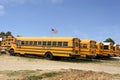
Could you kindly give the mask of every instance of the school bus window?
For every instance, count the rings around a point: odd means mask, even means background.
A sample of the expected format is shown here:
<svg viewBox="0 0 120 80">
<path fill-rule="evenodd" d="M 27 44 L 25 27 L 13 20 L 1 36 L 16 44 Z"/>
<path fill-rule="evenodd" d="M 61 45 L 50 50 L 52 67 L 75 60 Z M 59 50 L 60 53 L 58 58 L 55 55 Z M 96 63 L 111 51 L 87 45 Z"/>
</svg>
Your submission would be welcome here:
<svg viewBox="0 0 120 80">
<path fill-rule="evenodd" d="M 24 45 L 24 41 L 21 41 L 21 45 Z"/>
<path fill-rule="evenodd" d="M 57 45 L 57 42 L 53 42 L 52 45 L 55 46 Z"/>
<path fill-rule="evenodd" d="M 63 42 L 63 46 L 68 46 L 68 42 Z"/>
<path fill-rule="evenodd" d="M 16 41 L 17 46 L 20 46 L 21 41 L 19 40 Z"/>
<path fill-rule="evenodd" d="M 20 40 L 17 40 L 16 43 L 20 43 Z"/>
<path fill-rule="evenodd" d="M 28 41 L 25 41 L 25 45 L 28 45 Z"/>
<path fill-rule="evenodd" d="M 34 45 L 37 45 L 37 41 L 34 41 Z"/>
<path fill-rule="evenodd" d="M 114 52 L 115 51 L 115 47 L 113 47 Z"/>
<path fill-rule="evenodd" d="M 62 46 L 62 42 L 58 42 L 58 46 Z"/>
<path fill-rule="evenodd" d="M 104 45 L 104 49 L 108 49 L 108 46 L 106 45 Z"/>
<path fill-rule="evenodd" d="M 96 46 L 96 49 L 98 49 L 98 46 Z"/>
<path fill-rule="evenodd" d="M 77 47 L 79 46 L 77 41 L 75 44 L 76 48 Z"/>
<path fill-rule="evenodd" d="M 87 44 L 83 44 L 83 48 L 87 48 Z"/>
<path fill-rule="evenodd" d="M 46 46 L 46 41 L 43 41 L 43 46 Z"/>
<path fill-rule="evenodd" d="M 39 47 L 41 45 L 41 41 L 39 41 L 38 43 Z"/>
<path fill-rule="evenodd" d="M 32 43 L 34 42 L 30 41 L 30 45 L 32 45 Z"/>
<path fill-rule="evenodd" d="M 47 45 L 50 46 L 51 46 L 51 42 L 49 40 Z"/>
<path fill-rule="evenodd" d="M 117 50 L 119 50 L 119 47 L 117 47 Z"/>
</svg>

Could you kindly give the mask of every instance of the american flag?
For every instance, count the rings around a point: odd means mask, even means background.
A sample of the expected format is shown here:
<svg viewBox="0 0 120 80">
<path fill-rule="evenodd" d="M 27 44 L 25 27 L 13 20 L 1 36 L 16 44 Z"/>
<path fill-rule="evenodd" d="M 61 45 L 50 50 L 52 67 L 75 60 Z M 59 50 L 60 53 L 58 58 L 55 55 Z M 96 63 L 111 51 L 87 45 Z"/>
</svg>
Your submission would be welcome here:
<svg viewBox="0 0 120 80">
<path fill-rule="evenodd" d="M 51 29 L 52 33 L 58 33 L 58 31 L 54 29 Z"/>
</svg>

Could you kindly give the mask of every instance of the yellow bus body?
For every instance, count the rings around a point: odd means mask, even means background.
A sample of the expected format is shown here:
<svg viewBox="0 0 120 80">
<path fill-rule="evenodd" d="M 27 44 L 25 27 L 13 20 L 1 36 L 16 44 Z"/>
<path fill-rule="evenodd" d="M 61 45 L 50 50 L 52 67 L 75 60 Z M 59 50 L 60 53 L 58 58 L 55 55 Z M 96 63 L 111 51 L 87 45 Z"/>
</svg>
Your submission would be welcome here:
<svg viewBox="0 0 120 80">
<path fill-rule="evenodd" d="M 119 47 L 119 58 L 120 56 L 120 45 Z"/>
<path fill-rule="evenodd" d="M 44 56 L 48 54 L 49 52 L 52 56 L 67 57 L 79 56 L 79 49 L 80 43 L 80 39 L 71 37 L 15 37 L 16 39 L 16 43 L 13 45 L 12 46 L 10 50 L 14 50 L 14 54 L 16 54 L 14 55 L 19 54 L 23 55 L 28 54 L 39 55 Z"/>
<path fill-rule="evenodd" d="M 97 42 L 96 45 L 96 53 L 99 58 L 101 56 L 102 58 L 104 49 L 104 44 L 101 42 Z"/>
<path fill-rule="evenodd" d="M 108 57 L 110 57 L 114 56 L 113 51 L 113 43 L 109 42 L 103 42 L 104 46 L 103 56 Z"/>
<path fill-rule="evenodd" d="M 113 52 L 114 56 L 119 56 L 119 45 L 114 44 L 113 48 Z"/>
<path fill-rule="evenodd" d="M 15 42 L 15 38 L 12 36 L 4 36 L 2 39 L 1 46 L 4 47 L 9 47 Z"/>
<path fill-rule="evenodd" d="M 91 58 L 96 57 L 96 41 L 92 40 L 81 40 L 80 45 L 80 55 L 81 57 L 85 57 L 88 58 L 86 57 Z"/>
</svg>

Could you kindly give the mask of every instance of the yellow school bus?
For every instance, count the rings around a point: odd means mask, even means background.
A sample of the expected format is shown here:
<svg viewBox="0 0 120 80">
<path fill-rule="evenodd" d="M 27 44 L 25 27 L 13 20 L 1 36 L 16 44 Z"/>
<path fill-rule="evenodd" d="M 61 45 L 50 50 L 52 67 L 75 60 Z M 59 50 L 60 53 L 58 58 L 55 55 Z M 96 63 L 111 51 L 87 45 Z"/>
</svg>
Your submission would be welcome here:
<svg viewBox="0 0 120 80">
<path fill-rule="evenodd" d="M 8 51 L 6 50 L 10 50 L 9 49 L 14 42 L 15 42 L 15 38 L 11 35 L 12 36 L 5 36 L 1 38 L 1 48 L 0 46 L 1 50 L 0 51 L 6 53 Z"/>
<path fill-rule="evenodd" d="M 113 53 L 113 43 L 109 42 L 103 42 L 104 46 L 103 56 L 107 57 L 111 57 L 114 56 Z"/>
<path fill-rule="evenodd" d="M 26 55 L 28 54 L 31 55 L 29 54 L 34 55 L 39 55 L 43 56 L 48 59 L 54 59 L 56 57 L 71 57 L 80 56 L 79 53 L 80 39 L 71 37 L 15 37 L 16 39 L 16 41 L 14 45 L 12 45 L 9 51 L 10 53 L 10 55 Z"/>
<path fill-rule="evenodd" d="M 96 45 L 96 51 L 97 57 L 102 57 L 103 55 L 104 48 L 104 44 L 101 42 L 97 42 Z"/>
<path fill-rule="evenodd" d="M 1 46 L 4 47 L 9 47 L 15 42 L 15 38 L 12 36 L 4 36 L 2 39 Z"/>
<path fill-rule="evenodd" d="M 120 45 L 119 47 L 119 58 L 120 56 Z"/>
<path fill-rule="evenodd" d="M 113 52 L 114 56 L 119 56 L 119 45 L 115 44 L 114 44 L 113 48 Z"/>
<path fill-rule="evenodd" d="M 80 45 L 80 55 L 81 57 L 92 58 L 96 57 L 96 41 L 92 40 L 81 40 Z"/>
</svg>

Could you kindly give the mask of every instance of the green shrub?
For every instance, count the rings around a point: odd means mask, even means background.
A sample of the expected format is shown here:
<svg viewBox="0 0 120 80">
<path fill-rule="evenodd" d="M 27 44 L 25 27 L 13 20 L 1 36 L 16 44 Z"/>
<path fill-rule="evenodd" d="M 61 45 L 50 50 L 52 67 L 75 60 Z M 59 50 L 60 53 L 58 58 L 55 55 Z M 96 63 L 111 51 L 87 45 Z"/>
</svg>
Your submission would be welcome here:
<svg viewBox="0 0 120 80">
<path fill-rule="evenodd" d="M 40 80 L 44 77 L 40 76 L 37 76 L 33 75 L 32 76 L 28 76 L 24 79 L 27 80 Z"/>
</svg>

